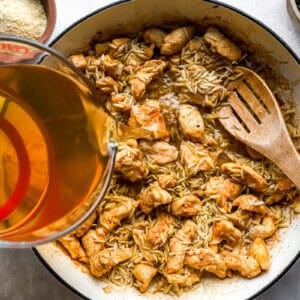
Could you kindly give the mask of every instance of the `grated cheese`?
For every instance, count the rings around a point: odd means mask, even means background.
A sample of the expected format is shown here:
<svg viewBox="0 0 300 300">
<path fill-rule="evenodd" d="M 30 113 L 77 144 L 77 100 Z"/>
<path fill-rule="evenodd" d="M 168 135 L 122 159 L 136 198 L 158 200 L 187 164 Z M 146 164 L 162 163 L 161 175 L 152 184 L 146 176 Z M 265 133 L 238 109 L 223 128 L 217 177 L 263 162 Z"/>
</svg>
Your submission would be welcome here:
<svg viewBox="0 0 300 300">
<path fill-rule="evenodd" d="M 46 28 L 47 19 L 44 8 L 39 0 L 0 0 L 0 34 L 10 34 L 37 40 L 42 36 Z"/>
</svg>

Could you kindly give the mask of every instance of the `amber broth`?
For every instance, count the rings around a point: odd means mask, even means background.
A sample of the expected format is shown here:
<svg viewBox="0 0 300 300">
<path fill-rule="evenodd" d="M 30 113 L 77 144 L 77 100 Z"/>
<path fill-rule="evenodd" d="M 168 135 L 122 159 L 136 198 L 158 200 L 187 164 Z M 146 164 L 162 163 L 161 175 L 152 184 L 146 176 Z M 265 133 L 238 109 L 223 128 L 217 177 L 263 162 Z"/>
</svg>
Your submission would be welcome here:
<svg viewBox="0 0 300 300">
<path fill-rule="evenodd" d="M 11 66 L 0 67 L 0 119 L 5 119 L 17 132 L 25 148 L 18 157 L 14 141 L 6 129 L 0 128 L 0 210 L 18 188 L 18 182 L 22 179 L 26 187 L 19 204 L 7 217 L 0 219 L 0 236 L 13 231 L 33 221 L 35 225 L 31 226 L 31 230 L 42 228 L 65 216 L 89 197 L 102 176 L 104 159 L 91 141 L 87 129 L 87 117 L 83 105 L 83 101 L 90 101 L 88 93 L 81 86 L 70 80 L 64 74 L 42 66 L 32 65 L 15 65 Z M 26 174 L 26 156 L 29 163 L 29 174 Z"/>
</svg>

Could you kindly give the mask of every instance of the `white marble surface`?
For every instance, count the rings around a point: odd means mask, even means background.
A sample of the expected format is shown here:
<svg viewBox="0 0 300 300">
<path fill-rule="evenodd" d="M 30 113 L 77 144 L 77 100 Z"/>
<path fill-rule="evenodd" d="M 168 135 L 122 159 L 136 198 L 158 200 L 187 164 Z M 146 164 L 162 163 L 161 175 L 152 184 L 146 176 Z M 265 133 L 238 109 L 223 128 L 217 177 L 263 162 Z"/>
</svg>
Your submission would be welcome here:
<svg viewBox="0 0 300 300">
<path fill-rule="evenodd" d="M 80 298 L 74 294 L 54 278 L 40 263 L 30 250 L 0 250 L 0 300 L 58 300 L 62 299 L 67 300 L 76 300 Z M 295 53 L 300 57 L 300 33 L 296 32 L 288 16 L 285 6 L 285 0 L 223 0 L 221 1 L 237 7 L 268 25 L 272 29 L 291 46 Z M 81 17 L 104 5 L 111 3 L 111 0 L 57 0 L 57 24 L 52 38 L 54 38 L 65 28 Z M 297 262 L 283 278 L 275 285 L 256 300 L 296 300 L 300 299 L 300 262 Z"/>
</svg>

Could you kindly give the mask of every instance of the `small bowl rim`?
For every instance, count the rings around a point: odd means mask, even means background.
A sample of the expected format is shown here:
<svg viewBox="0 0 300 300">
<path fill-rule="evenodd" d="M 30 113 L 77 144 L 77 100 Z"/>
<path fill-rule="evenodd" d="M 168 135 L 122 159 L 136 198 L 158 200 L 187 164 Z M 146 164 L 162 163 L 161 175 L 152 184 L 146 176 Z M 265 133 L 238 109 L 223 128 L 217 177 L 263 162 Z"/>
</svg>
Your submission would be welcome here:
<svg viewBox="0 0 300 300">
<path fill-rule="evenodd" d="M 46 28 L 43 34 L 38 40 L 41 43 L 46 43 L 50 38 L 54 30 L 56 23 L 56 19 L 57 15 L 56 11 L 56 5 L 55 0 L 47 0 L 45 1 L 41 1 L 42 4 L 45 9 L 47 19 L 47 23 Z"/>
<path fill-rule="evenodd" d="M 287 0 L 287 10 L 289 14 L 291 19 L 295 25 L 298 31 L 300 31 L 300 9 L 299 11 L 298 7 L 296 3 L 296 0 Z"/>
</svg>

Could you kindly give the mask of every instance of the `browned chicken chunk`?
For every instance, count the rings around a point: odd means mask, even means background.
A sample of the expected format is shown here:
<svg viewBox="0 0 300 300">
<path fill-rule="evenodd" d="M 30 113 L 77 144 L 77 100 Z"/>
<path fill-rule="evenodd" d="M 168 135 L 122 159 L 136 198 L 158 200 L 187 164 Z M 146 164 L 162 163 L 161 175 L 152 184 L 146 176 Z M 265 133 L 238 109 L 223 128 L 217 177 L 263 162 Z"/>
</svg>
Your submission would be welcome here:
<svg viewBox="0 0 300 300">
<path fill-rule="evenodd" d="M 138 68 L 142 66 L 144 63 L 148 61 L 153 57 L 155 44 L 150 44 L 149 46 L 145 45 L 139 45 L 138 49 L 135 45 L 131 52 L 126 55 L 125 64 L 126 65 L 124 69 L 128 72 L 133 75 L 136 75 Z"/>
<path fill-rule="evenodd" d="M 98 56 L 102 56 L 100 55 L 105 54 L 109 51 L 110 48 L 109 43 L 103 42 L 105 43 L 96 43 L 94 47 L 95 51 Z"/>
<path fill-rule="evenodd" d="M 270 266 L 270 255 L 267 247 L 266 244 L 263 239 L 259 238 L 256 238 L 249 247 L 248 254 L 257 260 L 262 270 L 265 271 L 269 270 Z"/>
<path fill-rule="evenodd" d="M 188 141 L 182 141 L 180 147 L 181 160 L 184 166 L 186 172 L 188 176 L 194 176 L 201 171 L 206 171 L 211 169 L 214 168 L 216 159 L 212 156 L 206 148 L 200 144 L 196 144 Z"/>
<path fill-rule="evenodd" d="M 231 163 L 226 163 L 222 164 L 221 169 L 224 173 L 228 174 L 233 178 L 238 181 L 249 186 L 249 187 L 258 191 L 263 191 L 266 189 L 267 185 L 267 181 L 259 174 L 250 167 L 236 163 L 229 162 Z"/>
<path fill-rule="evenodd" d="M 213 248 L 217 253 L 218 247 L 218 245 L 221 241 L 226 240 L 229 244 L 234 245 L 241 239 L 242 235 L 239 229 L 235 228 L 231 222 L 223 220 L 214 223 L 212 231 L 211 246 L 212 250 Z"/>
<path fill-rule="evenodd" d="M 106 55 L 101 58 L 104 68 L 106 74 L 111 76 L 114 78 L 116 78 L 122 74 L 124 67 L 124 66 L 119 60 L 111 58 L 111 56 L 107 55 Z"/>
<path fill-rule="evenodd" d="M 178 116 L 179 126 L 182 133 L 184 137 L 189 139 L 195 142 L 200 142 L 203 140 L 205 129 L 204 123 L 201 115 L 197 107 L 186 104 L 180 106 Z"/>
<path fill-rule="evenodd" d="M 103 228 L 99 228 L 95 230 L 90 230 L 83 236 L 82 240 L 82 244 L 87 254 L 87 255 L 90 259 L 102 250 L 104 249 L 104 245 L 106 238 L 107 231 Z"/>
<path fill-rule="evenodd" d="M 161 139 L 169 137 L 169 133 L 167 130 L 163 116 L 161 113 L 159 103 L 159 101 L 149 100 L 142 105 L 138 105 L 132 106 L 130 116 L 128 123 L 129 126 L 137 128 L 141 128 L 149 131 L 152 135 L 153 139 Z"/>
<path fill-rule="evenodd" d="M 204 40 L 210 45 L 212 52 L 216 52 L 222 56 L 227 58 L 227 59 L 235 61 L 240 59 L 242 53 L 240 49 L 229 39 L 222 34 L 216 27 L 210 26 L 207 30 L 204 35 Z"/>
<path fill-rule="evenodd" d="M 178 156 L 178 152 L 175 146 L 173 146 L 166 142 L 162 141 L 157 141 L 151 142 L 145 141 L 141 141 L 139 144 L 140 148 L 143 152 L 146 157 L 150 158 L 152 162 L 158 164 L 162 165 L 177 160 Z"/>
<path fill-rule="evenodd" d="M 143 155 L 142 151 L 133 145 L 132 146 L 125 143 L 120 143 L 118 148 L 118 152 L 116 156 L 115 166 L 115 170 L 123 175 L 127 179 L 132 182 L 138 181 L 144 178 L 148 174 L 148 170 L 146 164 L 143 159 Z"/>
<path fill-rule="evenodd" d="M 98 90 L 101 92 L 105 94 L 109 94 L 113 92 L 118 93 L 119 91 L 120 86 L 119 83 L 110 76 L 103 76 L 96 80 L 95 84 Z"/>
<path fill-rule="evenodd" d="M 93 213 L 92 213 L 90 217 L 81 225 L 76 229 L 75 233 L 76 237 L 80 237 L 84 235 L 90 228 L 96 220 L 97 216 L 97 213 L 95 212 Z"/>
<path fill-rule="evenodd" d="M 225 209 L 223 210 L 227 211 L 227 201 L 230 200 L 234 199 L 236 197 L 240 194 L 242 189 L 240 184 L 232 182 L 230 179 L 226 179 L 222 177 L 218 177 L 214 176 L 216 177 L 211 177 L 204 187 L 205 187 L 204 192 L 205 196 L 214 199 L 219 207 Z"/>
<path fill-rule="evenodd" d="M 133 104 L 134 104 L 134 100 L 132 96 L 130 94 L 126 93 L 120 93 L 116 94 L 112 94 L 111 97 L 111 102 L 114 109 L 121 112 L 128 112 L 130 111 Z"/>
<path fill-rule="evenodd" d="M 131 216 L 134 212 L 136 208 L 139 204 L 139 202 L 127 197 L 123 196 L 114 196 L 106 206 L 105 208 L 101 213 L 99 219 L 100 223 L 106 230 L 110 232 L 111 231 L 119 225 L 124 218 L 127 218 Z"/>
<path fill-rule="evenodd" d="M 139 263 L 134 266 L 133 274 L 136 279 L 137 280 L 139 285 L 139 289 L 142 293 L 146 292 L 153 278 L 157 272 L 157 268 L 156 268 L 152 265 L 144 263 Z"/>
<path fill-rule="evenodd" d="M 86 254 L 79 241 L 73 234 L 62 237 L 62 238 L 59 239 L 59 241 L 67 251 L 73 260 L 76 260 L 85 263 L 87 263 L 88 259 Z"/>
<path fill-rule="evenodd" d="M 191 216 L 195 216 L 199 214 L 201 212 L 202 204 L 201 200 L 195 195 L 191 194 L 187 195 L 182 197 L 182 198 L 174 200 L 171 204 L 171 213 L 175 216 L 180 216 L 184 217 Z"/>
<path fill-rule="evenodd" d="M 153 227 L 149 229 L 148 233 L 146 234 L 146 238 L 153 246 L 158 247 L 162 246 L 167 240 L 174 226 L 175 221 L 174 217 L 163 211 L 161 211 L 157 213 L 157 220 Z"/>
<path fill-rule="evenodd" d="M 183 225 L 175 234 L 170 240 L 169 244 L 169 248 L 170 252 L 168 258 L 165 272 L 169 274 L 178 272 L 183 269 L 184 265 L 185 254 L 189 247 L 189 244 L 193 241 L 196 236 L 197 229 L 197 225 L 191 220 L 186 220 Z"/>
<path fill-rule="evenodd" d="M 249 155 L 252 159 L 259 160 L 263 159 L 264 157 L 264 156 L 255 150 L 251 148 L 248 146 L 246 146 L 246 150 Z"/>
<path fill-rule="evenodd" d="M 133 252 L 131 248 L 120 248 L 116 249 L 112 248 L 108 248 L 101 251 L 90 259 L 90 269 L 92 274 L 97 277 L 100 277 L 111 270 L 114 266 L 131 258 L 133 254 Z"/>
<path fill-rule="evenodd" d="M 290 190 L 295 187 L 295 186 L 291 180 L 285 177 L 280 177 L 276 179 L 277 186 L 280 191 L 282 191 L 286 192 Z"/>
<path fill-rule="evenodd" d="M 185 262 L 189 267 L 197 269 L 201 271 L 205 270 L 206 271 L 214 274 L 220 278 L 225 278 L 227 274 L 227 268 L 225 263 L 221 256 L 212 250 L 208 248 L 208 249 L 201 248 L 195 249 L 193 248 L 187 252 L 185 259 Z"/>
<path fill-rule="evenodd" d="M 161 54 L 165 55 L 169 55 L 174 54 L 181 51 L 184 46 L 186 45 L 189 40 L 191 40 L 194 32 L 194 27 L 190 26 L 185 26 L 173 30 L 165 37 L 163 43 L 161 47 Z"/>
<path fill-rule="evenodd" d="M 245 255 L 236 254 L 231 252 L 226 251 L 222 251 L 221 255 L 228 269 L 239 272 L 242 276 L 249 278 L 251 278 L 255 277 L 261 273 L 261 270 L 259 264 L 256 259 L 251 256 Z"/>
<path fill-rule="evenodd" d="M 176 177 L 175 179 L 174 175 L 162 174 L 160 176 L 159 174 L 157 178 L 159 186 L 163 189 L 175 187 L 176 185 Z"/>
<path fill-rule="evenodd" d="M 153 43 L 156 47 L 160 49 L 163 43 L 165 36 L 166 38 L 167 33 L 162 30 L 158 28 L 156 28 L 152 27 L 154 28 L 149 28 L 144 31 L 143 36 L 144 40 L 148 42 Z"/>
<path fill-rule="evenodd" d="M 248 224 L 250 219 L 251 219 L 251 213 L 247 211 L 243 211 L 239 209 L 232 213 L 227 215 L 228 219 L 235 225 L 239 228 L 244 229 L 246 228 Z"/>
<path fill-rule="evenodd" d="M 249 231 L 249 237 L 253 240 L 255 240 L 257 238 L 265 239 L 270 237 L 275 233 L 276 229 L 276 228 L 273 217 L 268 215 L 264 217 L 261 224 L 251 227 Z"/>
<path fill-rule="evenodd" d="M 139 200 L 140 204 L 140 209 L 141 209 L 143 213 L 148 214 L 154 209 L 152 208 L 158 207 L 158 206 L 170 203 L 172 200 L 172 196 L 165 190 L 159 187 L 158 183 L 154 183 L 146 188 L 138 195 L 137 200 Z"/>
<path fill-rule="evenodd" d="M 82 71 L 84 71 L 87 66 L 87 60 L 83 54 L 74 54 L 76 55 L 72 55 L 67 59 L 69 60 L 78 68 Z"/>
<path fill-rule="evenodd" d="M 168 273 L 164 273 L 164 275 L 168 282 L 172 284 L 178 285 L 181 287 L 189 287 L 200 281 L 200 274 L 199 274 L 194 271 L 185 268 L 178 273 L 174 273 L 170 274 Z"/>
<path fill-rule="evenodd" d="M 155 256 L 150 250 L 154 247 L 153 246 L 146 238 L 145 230 L 148 225 L 149 227 L 149 223 L 147 221 L 143 221 L 145 222 L 136 223 L 133 230 L 132 231 L 133 238 L 135 243 L 138 247 L 139 250 L 142 254 L 146 261 L 153 263 L 157 262 L 157 260 Z"/>
<path fill-rule="evenodd" d="M 135 99 L 139 100 L 140 99 L 141 99 L 144 94 L 146 90 L 147 85 L 151 82 L 154 77 L 161 74 L 167 65 L 165 61 L 159 60 L 151 60 L 147 61 L 141 66 L 137 69 L 136 73 L 133 77 L 130 82 L 131 86 L 131 92 Z"/>
<path fill-rule="evenodd" d="M 260 214 L 266 214 L 268 211 L 268 209 L 264 202 L 260 200 L 255 196 L 251 194 L 245 194 L 238 197 L 233 201 L 232 206 L 238 206 L 240 210 L 246 210 L 252 212 L 254 212 Z"/>
</svg>

